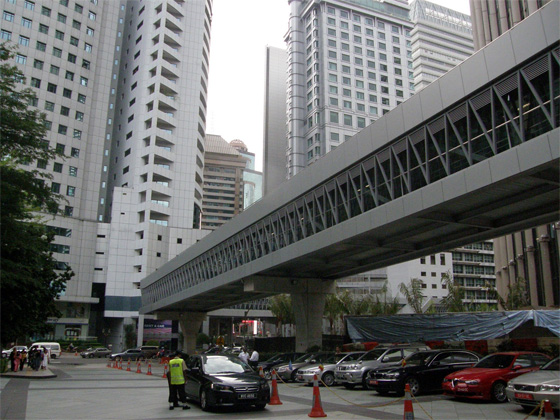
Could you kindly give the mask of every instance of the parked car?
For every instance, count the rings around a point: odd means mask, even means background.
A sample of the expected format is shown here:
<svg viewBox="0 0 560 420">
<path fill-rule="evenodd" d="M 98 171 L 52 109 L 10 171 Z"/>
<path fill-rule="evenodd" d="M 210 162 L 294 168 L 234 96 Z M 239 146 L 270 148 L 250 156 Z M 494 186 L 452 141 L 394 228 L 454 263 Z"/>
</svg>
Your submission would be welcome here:
<svg viewBox="0 0 560 420">
<path fill-rule="evenodd" d="M 100 348 L 89 348 L 86 350 L 80 353 L 81 357 L 84 358 L 98 358 L 107 357 L 111 354 L 111 350 L 102 347 Z"/>
<path fill-rule="evenodd" d="M 317 375 L 318 380 L 323 382 L 326 386 L 331 386 L 335 384 L 335 372 L 337 364 L 344 362 L 355 361 L 365 353 L 364 351 L 356 351 L 354 352 L 340 353 L 333 355 L 322 363 L 318 364 L 312 364 L 298 369 L 295 379 L 298 382 L 310 384 L 314 382 L 314 376 Z"/>
<path fill-rule="evenodd" d="M 395 392 L 402 395 L 405 389 L 405 384 L 409 384 L 411 395 L 417 395 L 423 392 L 440 390 L 443 378 L 450 373 L 470 367 L 479 361 L 479 355 L 473 352 L 465 350 L 430 350 L 417 352 L 404 359 L 402 366 L 383 368 L 372 371 L 369 375 L 368 382 L 369 387 L 381 394 L 386 394 L 390 392 Z"/>
<path fill-rule="evenodd" d="M 2 357 L 9 357 L 10 353 L 14 350 L 17 352 L 28 351 L 28 347 L 26 346 L 18 345 L 10 348 L 11 349 L 2 350 Z"/>
<path fill-rule="evenodd" d="M 185 390 L 188 397 L 199 402 L 202 409 L 206 411 L 216 406 L 242 406 L 253 405 L 260 409 L 264 409 L 266 405 L 270 400 L 270 388 L 267 380 L 261 377 L 247 364 L 240 360 L 237 356 L 227 355 L 202 354 L 191 356 L 187 363 L 186 385 Z"/>
<path fill-rule="evenodd" d="M 488 355 L 471 368 L 459 371 L 445 377 L 442 384 L 445 395 L 486 400 L 492 400 L 496 402 L 505 402 L 507 398 L 505 390 L 508 382 L 512 379 L 526 373 L 538 370 L 540 366 L 549 361 L 550 357 L 542 353 L 526 352 L 499 352 Z"/>
<path fill-rule="evenodd" d="M 144 345 L 139 347 L 139 349 L 142 353 L 146 359 L 152 358 L 156 358 L 155 357 L 159 351 L 159 350 L 158 346 L 150 346 Z"/>
<path fill-rule="evenodd" d="M 544 400 L 549 400 L 553 409 L 557 411 L 560 409 L 560 359 L 557 357 L 544 365 L 537 371 L 524 374 L 509 381 L 506 388 L 506 394 L 510 402 L 518 404 L 527 412 L 531 411 Z"/>
<path fill-rule="evenodd" d="M 128 349 L 123 352 L 115 353 L 110 354 L 109 358 L 112 360 L 119 359 L 125 361 L 131 360 L 134 361 L 139 360 L 143 360 L 146 358 L 145 357 L 141 350 L 137 348 L 133 349 Z"/>
<path fill-rule="evenodd" d="M 305 354 L 300 352 L 289 352 L 287 353 L 277 353 L 266 360 L 258 363 L 258 368 L 262 367 L 265 375 L 269 380 L 270 378 L 271 370 L 276 367 L 290 362 L 291 361 L 292 363 L 297 359 Z"/>
<path fill-rule="evenodd" d="M 277 366 L 276 371 L 279 378 L 286 382 L 290 381 L 294 382 L 298 369 L 311 364 L 322 363 L 334 354 L 334 352 L 317 352 L 315 353 L 308 353 L 298 358 L 294 362 Z"/>
<path fill-rule="evenodd" d="M 352 389 L 357 385 L 361 385 L 367 389 L 367 377 L 369 372 L 378 368 L 400 364 L 403 359 L 417 351 L 422 350 L 429 350 L 429 347 L 423 344 L 401 344 L 399 345 L 381 345 L 367 352 L 356 361 L 349 361 L 340 363 L 336 368 L 335 377 L 337 383 L 343 384 L 345 388 Z"/>
</svg>

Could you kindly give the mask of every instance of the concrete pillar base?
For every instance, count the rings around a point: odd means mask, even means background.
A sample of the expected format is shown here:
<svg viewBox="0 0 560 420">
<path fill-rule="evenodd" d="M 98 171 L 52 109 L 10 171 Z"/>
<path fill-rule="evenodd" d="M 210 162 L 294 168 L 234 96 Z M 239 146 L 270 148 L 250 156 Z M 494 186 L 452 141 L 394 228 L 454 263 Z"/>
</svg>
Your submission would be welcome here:
<svg viewBox="0 0 560 420">
<path fill-rule="evenodd" d="M 157 319 L 175 320 L 179 320 L 179 326 L 183 335 L 182 351 L 188 354 L 194 354 L 196 351 L 196 341 L 198 333 L 202 324 L 206 320 L 207 314 L 204 312 L 161 312 L 156 314 Z"/>
</svg>

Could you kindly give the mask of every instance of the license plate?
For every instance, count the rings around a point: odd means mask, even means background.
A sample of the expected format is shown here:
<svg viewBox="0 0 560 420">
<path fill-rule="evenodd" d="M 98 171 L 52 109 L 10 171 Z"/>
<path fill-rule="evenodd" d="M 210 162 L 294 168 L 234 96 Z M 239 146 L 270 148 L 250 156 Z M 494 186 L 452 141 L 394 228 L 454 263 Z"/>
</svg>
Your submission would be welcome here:
<svg viewBox="0 0 560 420">
<path fill-rule="evenodd" d="M 253 393 L 250 393 L 246 394 L 239 394 L 238 398 L 241 399 L 255 399 L 257 398 L 257 394 Z"/>
<path fill-rule="evenodd" d="M 303 380 L 303 376 L 301 375 L 297 375 L 297 379 L 299 380 Z"/>
<path fill-rule="evenodd" d="M 514 394 L 515 398 L 527 400 L 532 400 L 534 399 L 532 394 L 522 393 L 516 393 Z"/>
<path fill-rule="evenodd" d="M 378 383 L 378 381 L 376 380 L 370 380 L 369 383 L 369 385 L 376 386 Z"/>
</svg>

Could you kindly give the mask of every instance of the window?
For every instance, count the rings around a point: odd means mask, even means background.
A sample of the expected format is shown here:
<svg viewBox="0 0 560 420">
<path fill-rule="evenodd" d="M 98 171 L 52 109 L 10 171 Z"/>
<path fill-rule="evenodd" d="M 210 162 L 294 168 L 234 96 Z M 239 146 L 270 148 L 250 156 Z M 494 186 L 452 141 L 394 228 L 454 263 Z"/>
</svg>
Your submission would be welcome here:
<svg viewBox="0 0 560 420">
<path fill-rule="evenodd" d="M 40 60 L 35 59 L 34 62 L 33 67 L 37 69 L 42 70 L 44 65 L 44 62 Z"/>
<path fill-rule="evenodd" d="M 47 90 L 48 92 L 56 94 L 57 89 L 57 85 L 56 85 L 52 83 L 48 83 Z"/>
<path fill-rule="evenodd" d="M 46 44 L 42 42 L 38 41 L 36 43 L 36 49 L 40 51 L 46 51 Z"/>
<path fill-rule="evenodd" d="M 3 19 L 7 21 L 12 22 L 14 21 L 14 14 L 9 12 L 4 11 L 3 14 Z"/>
<path fill-rule="evenodd" d="M 51 185 L 51 191 L 55 193 L 60 193 L 60 183 L 54 182 L 52 182 Z"/>
<path fill-rule="evenodd" d="M 382 98 L 382 104 L 385 105 L 390 105 L 390 103 L 389 98 Z"/>
<path fill-rule="evenodd" d="M 89 11 L 88 16 L 89 19 L 93 21 L 97 20 L 96 19 L 96 14 L 93 12 Z"/>
<path fill-rule="evenodd" d="M 72 147 L 71 152 L 71 157 L 79 158 L 79 156 L 80 150 L 77 148 Z"/>
<path fill-rule="evenodd" d="M 73 138 L 77 139 L 81 139 L 82 135 L 82 131 L 77 129 L 74 129 L 73 132 Z"/>
<path fill-rule="evenodd" d="M 56 75 L 60 74 L 59 73 L 60 68 L 58 66 L 52 65 L 50 67 L 50 73 Z"/>
<path fill-rule="evenodd" d="M 67 126 L 60 124 L 59 123 L 58 129 L 58 133 L 61 134 L 66 135 L 67 133 Z"/>
<path fill-rule="evenodd" d="M 56 148 L 56 152 L 63 154 L 64 154 L 65 149 L 65 145 L 60 143 L 57 143 Z"/>
<path fill-rule="evenodd" d="M 67 57 L 68 62 L 72 63 L 76 63 L 77 57 L 76 55 L 69 53 L 68 54 L 68 59 Z"/>
<path fill-rule="evenodd" d="M 51 9 L 44 6 L 42 6 L 41 10 L 41 14 L 46 16 L 49 17 L 50 17 L 51 13 Z"/>
<path fill-rule="evenodd" d="M 85 43 L 84 46 L 84 50 L 89 53 L 93 52 L 92 51 L 92 45 L 91 45 L 87 43 Z"/>
<path fill-rule="evenodd" d="M 80 30 L 81 27 L 81 23 L 79 21 L 73 20 L 72 25 L 73 28 L 76 29 Z"/>
<path fill-rule="evenodd" d="M 24 65 L 26 64 L 27 57 L 23 55 L 17 54 L 15 58 L 16 63 Z"/>
<path fill-rule="evenodd" d="M 60 114 L 64 116 L 68 116 L 69 114 L 70 109 L 69 108 L 65 106 L 61 106 Z"/>
<path fill-rule="evenodd" d="M 65 78 L 66 79 L 72 81 L 74 80 L 74 73 L 69 71 L 66 71 Z"/>
<path fill-rule="evenodd" d="M 24 3 L 24 8 L 30 10 L 34 10 L 35 6 L 35 3 L 28 0 L 25 0 Z"/>
<path fill-rule="evenodd" d="M 71 196 L 75 196 L 75 187 L 73 186 L 67 186 L 67 190 L 66 195 Z"/>
<path fill-rule="evenodd" d="M 79 5 L 80 4 L 75 4 L 74 10 L 79 13 L 82 13 L 83 11 L 83 6 Z"/>
<path fill-rule="evenodd" d="M 38 160 L 37 163 L 37 168 L 42 169 L 46 169 L 47 167 L 47 161 L 45 160 Z"/>
<path fill-rule="evenodd" d="M 89 36 L 94 36 L 94 29 L 93 29 L 89 27 L 87 27 L 86 30 L 86 34 Z"/>
<path fill-rule="evenodd" d="M 62 50 L 58 48 L 54 47 L 53 46 L 52 54 L 53 56 L 58 57 L 60 58 L 62 54 Z"/>
<path fill-rule="evenodd" d="M 86 96 L 82 94 L 78 94 L 78 102 L 85 104 L 86 102 Z"/>
<path fill-rule="evenodd" d="M 369 109 L 369 113 L 373 115 L 377 115 L 378 113 L 378 108 L 374 106 L 370 106 Z"/>
<path fill-rule="evenodd" d="M 79 111 L 76 111 L 75 115 L 75 119 L 79 121 L 83 121 L 84 115 L 84 113 Z"/>
<path fill-rule="evenodd" d="M 12 37 L 12 33 L 10 31 L 2 30 L 1 31 L 1 39 L 8 41 L 10 41 Z"/>
<path fill-rule="evenodd" d="M 337 112 L 330 111 L 330 122 L 333 123 L 338 123 L 339 121 L 339 116 Z"/>
<path fill-rule="evenodd" d="M 80 78 L 80 84 L 84 86 L 87 86 L 88 84 L 88 79 L 82 76 Z"/>
<path fill-rule="evenodd" d="M 90 67 L 90 62 L 87 60 L 83 59 L 82 62 L 82 68 L 88 69 L 89 71 Z"/>
<path fill-rule="evenodd" d="M 55 162 L 53 166 L 53 171 L 56 172 L 60 173 L 62 172 L 63 166 L 61 163 Z"/>
<path fill-rule="evenodd" d="M 64 32 L 62 32 L 58 30 L 56 30 L 55 33 L 55 38 L 60 40 L 64 40 L 64 34 L 65 36 Z"/>
<path fill-rule="evenodd" d="M 31 84 L 31 86 L 36 88 L 40 88 L 41 84 L 41 80 L 36 78 L 31 78 L 30 86 Z"/>
<path fill-rule="evenodd" d="M 365 128 L 366 122 L 365 118 L 361 117 L 357 117 L 357 122 L 358 128 Z"/>
<path fill-rule="evenodd" d="M 27 37 L 20 35 L 19 40 L 19 44 L 25 46 L 29 46 L 29 41 L 31 40 Z"/>
<path fill-rule="evenodd" d="M 68 5 L 68 0 L 60 0 L 59 2 L 62 6 L 67 7 Z"/>
<path fill-rule="evenodd" d="M 71 217 L 73 214 L 73 207 L 69 206 L 65 206 L 65 215 Z"/>
<path fill-rule="evenodd" d="M 69 166 L 69 175 L 75 177 L 77 177 L 78 172 L 78 168 L 77 167 Z"/>
<path fill-rule="evenodd" d="M 67 98 L 71 98 L 72 94 L 72 90 L 68 89 L 69 88 L 64 88 L 63 91 L 63 96 Z"/>
<path fill-rule="evenodd" d="M 44 34 L 48 34 L 49 28 L 47 25 L 41 24 L 39 26 L 39 32 Z"/>
<path fill-rule="evenodd" d="M 63 14 L 59 13 L 58 12 L 57 19 L 58 21 L 62 23 L 66 23 L 67 16 Z"/>
<path fill-rule="evenodd" d="M 49 101 L 45 101 L 45 109 L 49 111 L 54 111 L 54 107 L 55 105 L 54 103 Z"/>
<path fill-rule="evenodd" d="M 346 114 L 344 114 L 344 125 L 347 126 L 352 126 L 352 115 Z"/>
<path fill-rule="evenodd" d="M 79 41 L 78 38 L 71 36 L 70 40 L 70 44 L 77 47 L 79 45 Z"/>
</svg>

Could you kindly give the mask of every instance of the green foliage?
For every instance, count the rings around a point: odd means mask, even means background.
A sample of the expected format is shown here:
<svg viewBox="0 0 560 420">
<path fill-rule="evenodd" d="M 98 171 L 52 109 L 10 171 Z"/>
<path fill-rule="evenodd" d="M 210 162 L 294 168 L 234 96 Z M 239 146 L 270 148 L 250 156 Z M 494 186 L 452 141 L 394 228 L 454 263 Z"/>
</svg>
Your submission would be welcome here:
<svg viewBox="0 0 560 420">
<path fill-rule="evenodd" d="M 136 347 L 137 336 L 135 326 L 132 324 L 125 324 L 124 326 L 125 342 L 125 348 L 132 348 Z"/>
<path fill-rule="evenodd" d="M 505 298 L 500 295 L 494 287 L 488 285 L 489 291 L 491 296 L 498 301 L 499 305 L 505 310 L 516 310 L 525 308 L 531 305 L 530 303 L 527 291 L 527 281 L 522 277 L 517 277 L 517 280 L 507 286 L 507 294 Z"/>
<path fill-rule="evenodd" d="M 281 326 L 284 324 L 293 324 L 295 318 L 293 313 L 291 297 L 286 294 L 280 294 L 282 295 L 277 295 L 270 298 L 270 309 L 273 315 L 276 317 L 278 330 L 281 331 Z"/>
<path fill-rule="evenodd" d="M 1 358 L 0 361 L 0 373 L 4 373 L 8 371 L 9 361 L 10 360 L 6 357 L 7 358 Z"/>
<path fill-rule="evenodd" d="M 408 286 L 402 282 L 399 286 L 399 289 L 406 299 L 408 303 L 412 308 L 414 312 L 419 314 L 422 313 L 422 306 L 424 297 L 422 293 L 422 281 L 416 278 L 412 278 Z"/>
<path fill-rule="evenodd" d="M 210 337 L 207 334 L 203 333 L 198 333 L 196 342 L 197 346 L 201 346 L 205 344 L 209 344 L 212 342 Z"/>
<path fill-rule="evenodd" d="M 145 345 L 150 346 L 159 346 L 160 342 L 158 340 L 152 339 L 150 340 L 148 340 L 145 344 Z"/>
<path fill-rule="evenodd" d="M 446 288 L 448 292 L 446 296 L 442 298 L 441 303 L 444 308 L 446 312 L 462 312 L 466 310 L 465 306 L 463 302 L 464 294 L 464 288 L 457 284 L 453 279 L 449 271 L 442 274 L 441 282 Z"/>
<path fill-rule="evenodd" d="M 44 115 L 29 107 L 29 103 L 36 97 L 31 89 L 19 89 L 24 78 L 18 68 L 7 63 L 13 56 L 11 49 L 2 43 L 0 51 L 0 131 L 2 138 L 0 145 L 0 203 L 1 253 L 0 266 L 2 281 L 0 285 L 2 326 L 1 341 L 7 343 L 32 334 L 45 334 L 51 329 L 46 322 L 47 317 L 61 317 L 54 300 L 65 290 L 65 284 L 74 274 L 69 267 L 63 272 L 56 271 L 56 264 L 49 247 L 54 236 L 48 234 L 35 212 L 57 213 L 60 196 L 53 193 L 45 181 L 50 175 L 24 167 L 37 159 L 49 160 L 62 155 L 53 149 L 46 148 L 42 140 L 45 134 Z"/>
</svg>

